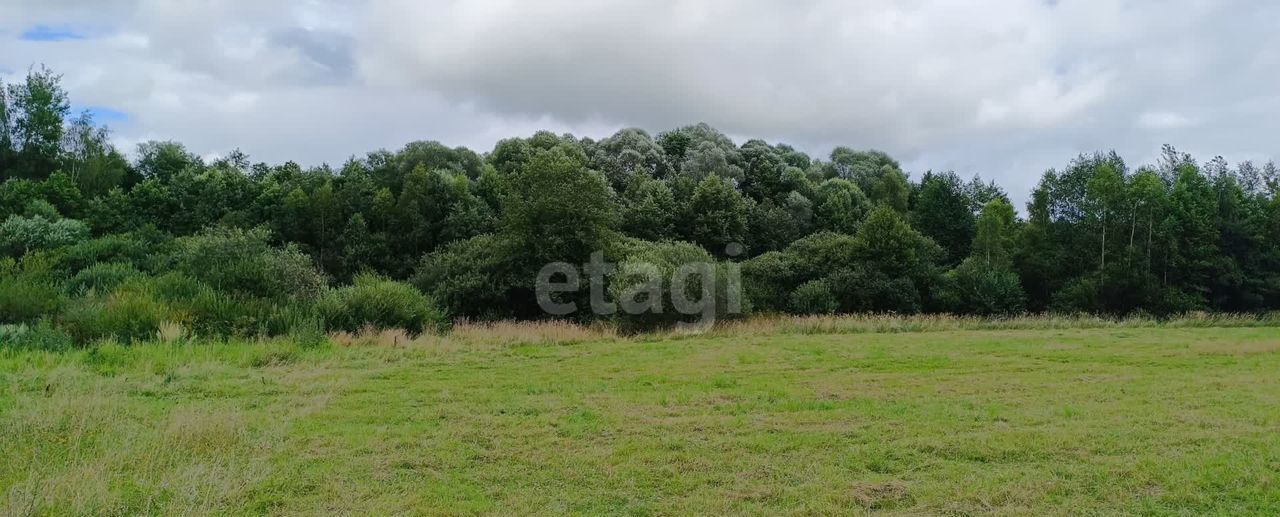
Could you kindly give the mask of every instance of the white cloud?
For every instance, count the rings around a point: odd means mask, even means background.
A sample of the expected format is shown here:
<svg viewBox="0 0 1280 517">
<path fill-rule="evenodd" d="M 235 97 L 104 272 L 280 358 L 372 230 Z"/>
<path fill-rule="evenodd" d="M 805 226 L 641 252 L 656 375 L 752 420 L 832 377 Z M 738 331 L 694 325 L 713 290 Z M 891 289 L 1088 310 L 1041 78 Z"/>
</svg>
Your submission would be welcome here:
<svg viewBox="0 0 1280 517">
<path fill-rule="evenodd" d="M 1137 124 L 1139 128 L 1154 130 L 1175 129 L 1182 129 L 1197 126 L 1199 122 L 1187 116 L 1179 113 L 1167 111 L 1149 111 L 1143 113 L 1138 117 Z"/>
<path fill-rule="evenodd" d="M 1072 0 L 899 1 L 623 0 L 521 2 L 513 0 L 406 0 L 262 2 L 246 0 L 15 0 L 0 6 L 0 69 L 21 70 L 33 62 L 45 62 L 64 74 L 76 104 L 108 106 L 131 116 L 116 130 L 122 143 L 153 137 L 180 139 L 199 154 L 224 153 L 239 146 L 259 160 L 319 163 L 420 138 L 487 150 L 496 139 L 542 128 L 603 136 L 624 125 L 659 130 L 704 120 L 729 133 L 785 141 L 820 155 L 835 145 L 883 148 L 915 168 L 954 169 L 996 178 L 1020 198 L 1045 168 L 1062 165 L 1075 154 L 1113 147 L 1137 161 L 1151 155 L 1173 133 L 1186 149 L 1231 156 L 1274 156 L 1280 99 L 1270 87 L 1280 80 L 1280 35 L 1270 24 L 1280 17 L 1280 5 L 1259 0 Z M 93 39 L 48 43 L 20 41 L 14 36 L 33 24 L 91 26 L 102 35 Z"/>
</svg>

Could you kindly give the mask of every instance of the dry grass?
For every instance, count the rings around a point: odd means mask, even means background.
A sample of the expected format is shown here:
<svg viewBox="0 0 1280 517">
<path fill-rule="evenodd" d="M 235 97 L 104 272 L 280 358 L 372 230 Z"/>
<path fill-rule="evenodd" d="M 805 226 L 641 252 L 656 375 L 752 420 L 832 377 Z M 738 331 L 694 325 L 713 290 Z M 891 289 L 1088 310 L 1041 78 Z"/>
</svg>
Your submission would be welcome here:
<svg viewBox="0 0 1280 517">
<path fill-rule="evenodd" d="M 471 322 L 463 320 L 456 323 L 450 332 L 443 334 L 424 334 L 413 336 L 403 330 L 366 328 L 357 333 L 339 332 L 330 334 L 329 339 L 335 344 L 341 346 L 369 346 L 431 348 L 449 350 L 464 348 L 476 348 L 507 347 L 525 345 L 561 345 L 595 341 L 615 341 L 619 336 L 612 328 L 604 325 L 585 326 L 565 321 L 519 321 Z"/>
<path fill-rule="evenodd" d="M 1280 313 L 1261 315 L 1193 312 L 1165 319 L 1158 319 L 1146 316 L 1116 318 L 1087 315 L 1026 315 L 1007 317 L 960 316 L 945 314 L 914 315 L 875 314 L 826 315 L 806 316 L 764 315 L 722 322 L 711 331 L 712 335 L 742 336 L 746 335 L 841 334 L 957 331 L 968 330 L 1047 330 L 1121 328 L 1191 328 L 1280 326 Z"/>
<path fill-rule="evenodd" d="M 879 314 L 818 315 L 812 316 L 758 315 L 740 319 L 718 321 L 709 331 L 662 330 L 636 336 L 643 340 L 681 339 L 700 336 L 724 337 L 964 331 L 977 330 L 1042 330 L 1152 328 L 1224 328 L 1280 326 L 1280 312 L 1260 315 L 1194 312 L 1164 319 L 1142 316 L 1119 318 L 1084 315 L 1026 315 L 1007 317 L 960 316 L 944 314 L 911 315 Z M 446 334 L 425 334 L 414 336 L 402 330 L 366 328 L 356 333 L 340 332 L 329 334 L 330 341 L 340 346 L 414 347 L 446 350 L 533 345 L 563 345 L 587 342 L 617 341 L 628 339 L 607 322 L 585 325 L 559 320 L 474 322 L 460 319 Z"/>
</svg>

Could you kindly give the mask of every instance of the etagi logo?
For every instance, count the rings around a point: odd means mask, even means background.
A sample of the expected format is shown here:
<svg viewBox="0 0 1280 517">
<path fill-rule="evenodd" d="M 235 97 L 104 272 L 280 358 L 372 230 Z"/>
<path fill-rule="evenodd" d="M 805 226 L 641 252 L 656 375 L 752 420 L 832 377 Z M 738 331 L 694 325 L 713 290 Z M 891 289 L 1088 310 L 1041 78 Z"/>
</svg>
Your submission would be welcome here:
<svg viewBox="0 0 1280 517">
<path fill-rule="evenodd" d="M 740 265 L 731 262 L 695 261 L 676 264 L 658 264 L 642 261 L 627 261 L 619 265 L 604 260 L 604 253 L 596 250 L 581 270 L 575 265 L 563 262 L 553 262 L 541 267 L 535 282 L 535 291 L 539 307 L 549 314 L 560 316 L 571 314 L 579 310 L 579 302 L 572 300 L 580 293 L 585 270 L 589 293 L 589 307 L 593 314 L 604 316 L 616 314 L 620 308 L 625 315 L 666 315 L 671 317 L 678 329 L 700 331 L 712 328 L 718 315 L 740 314 L 742 310 L 742 291 Z M 742 245 L 730 243 L 725 252 L 730 257 L 742 254 Z"/>
</svg>

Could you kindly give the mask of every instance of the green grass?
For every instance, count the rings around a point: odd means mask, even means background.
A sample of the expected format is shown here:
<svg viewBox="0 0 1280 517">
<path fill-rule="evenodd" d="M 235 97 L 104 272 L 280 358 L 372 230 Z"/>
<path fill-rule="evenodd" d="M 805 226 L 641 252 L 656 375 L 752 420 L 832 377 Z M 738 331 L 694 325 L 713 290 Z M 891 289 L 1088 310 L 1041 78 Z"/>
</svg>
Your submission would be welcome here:
<svg viewBox="0 0 1280 517">
<path fill-rule="evenodd" d="M 285 344 L 111 346 L 67 353 L 0 352 L 0 514 L 402 514 L 655 514 L 1001 513 L 1276 514 L 1280 506 L 1280 330 L 1260 328 L 1128 328 L 976 330 L 874 334 L 716 334 L 702 337 L 621 339 L 574 343 L 458 346 L 435 340 L 401 347 L 363 346 L 304 349 Z"/>
</svg>

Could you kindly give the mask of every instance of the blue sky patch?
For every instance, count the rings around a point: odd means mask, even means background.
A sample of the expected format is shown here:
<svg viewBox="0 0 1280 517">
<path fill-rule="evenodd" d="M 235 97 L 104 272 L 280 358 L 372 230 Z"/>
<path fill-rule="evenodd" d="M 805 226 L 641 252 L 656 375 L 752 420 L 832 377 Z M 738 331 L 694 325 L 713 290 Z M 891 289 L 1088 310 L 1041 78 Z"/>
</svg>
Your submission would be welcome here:
<svg viewBox="0 0 1280 517">
<path fill-rule="evenodd" d="M 21 33 L 20 39 L 28 41 L 37 41 L 50 42 L 85 39 L 86 35 L 67 26 L 36 25 L 28 29 Z"/>
<path fill-rule="evenodd" d="M 127 113 L 111 108 L 100 106 L 85 106 L 75 110 L 72 113 L 79 113 L 83 111 L 88 111 L 91 115 L 94 121 L 99 124 L 106 123 L 115 123 L 128 121 L 130 117 Z"/>
</svg>

